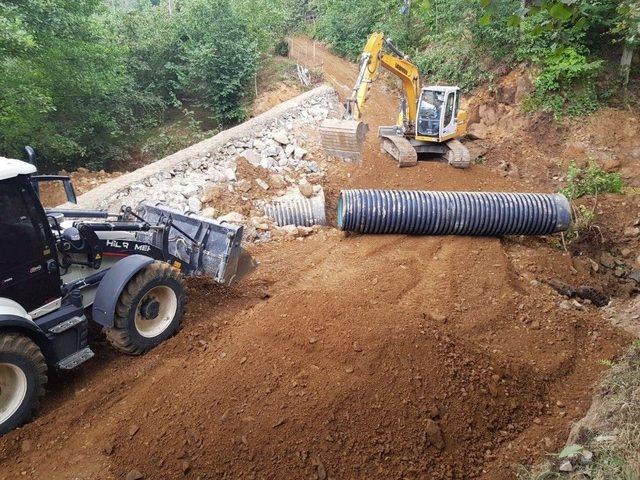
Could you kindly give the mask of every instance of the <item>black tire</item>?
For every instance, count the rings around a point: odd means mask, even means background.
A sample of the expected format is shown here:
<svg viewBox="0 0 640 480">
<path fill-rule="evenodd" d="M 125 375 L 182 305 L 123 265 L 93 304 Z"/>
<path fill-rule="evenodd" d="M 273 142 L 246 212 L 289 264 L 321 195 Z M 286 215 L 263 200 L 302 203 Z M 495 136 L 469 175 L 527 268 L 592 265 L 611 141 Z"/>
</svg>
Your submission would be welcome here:
<svg viewBox="0 0 640 480">
<path fill-rule="evenodd" d="M 4 412 L 0 410 L 0 436 L 20 426 L 30 419 L 37 406 L 39 399 L 45 392 L 45 386 L 47 382 L 47 367 L 44 357 L 36 344 L 26 336 L 14 333 L 0 334 L 0 407 L 7 406 L 6 419 Z M 23 394 L 16 393 L 16 388 L 25 389 Z M 19 404 L 12 406 L 12 396 Z M 11 380 L 15 375 L 15 381 Z"/>
<path fill-rule="evenodd" d="M 161 343 L 172 336 L 180 329 L 186 305 L 186 289 L 184 281 L 179 271 L 165 262 L 156 261 L 137 273 L 127 284 L 117 303 L 115 319 L 113 328 L 105 329 L 107 340 L 119 351 L 132 355 L 140 355 Z M 145 322 L 151 324 L 158 321 L 158 315 L 152 319 L 145 309 L 149 303 L 156 302 L 159 306 L 162 321 L 157 328 L 144 329 Z M 164 315 L 162 311 L 166 306 L 168 314 Z M 175 309 L 172 307 L 175 300 Z M 168 298 L 166 302 L 162 300 Z"/>
</svg>

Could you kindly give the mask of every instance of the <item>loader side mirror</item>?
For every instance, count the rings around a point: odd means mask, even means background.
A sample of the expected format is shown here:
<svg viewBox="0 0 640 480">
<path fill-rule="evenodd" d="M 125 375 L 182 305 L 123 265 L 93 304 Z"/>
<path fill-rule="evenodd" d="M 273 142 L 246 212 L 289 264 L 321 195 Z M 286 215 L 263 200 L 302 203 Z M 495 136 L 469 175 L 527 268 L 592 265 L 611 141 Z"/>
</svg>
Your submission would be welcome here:
<svg viewBox="0 0 640 480">
<path fill-rule="evenodd" d="M 59 175 L 35 175 L 31 177 L 32 183 L 44 207 L 54 207 L 66 202 L 70 203 L 77 204 L 77 197 L 73 185 L 69 176 Z"/>
</svg>

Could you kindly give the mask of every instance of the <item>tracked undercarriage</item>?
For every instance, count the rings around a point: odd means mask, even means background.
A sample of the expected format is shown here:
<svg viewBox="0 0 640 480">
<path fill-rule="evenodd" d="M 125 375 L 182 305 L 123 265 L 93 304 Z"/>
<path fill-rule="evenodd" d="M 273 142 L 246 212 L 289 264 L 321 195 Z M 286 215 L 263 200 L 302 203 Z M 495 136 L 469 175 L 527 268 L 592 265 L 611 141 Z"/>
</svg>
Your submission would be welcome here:
<svg viewBox="0 0 640 480">
<path fill-rule="evenodd" d="M 469 150 L 457 139 L 452 139 L 443 143 L 425 142 L 407 138 L 398 133 L 397 127 L 393 126 L 388 126 L 379 128 L 379 136 L 382 140 L 381 147 L 382 151 L 392 156 L 398 163 L 399 167 L 406 167 L 416 165 L 418 161 L 418 154 L 422 153 L 438 155 L 447 160 L 448 164 L 456 168 L 468 168 L 471 159 Z"/>
</svg>

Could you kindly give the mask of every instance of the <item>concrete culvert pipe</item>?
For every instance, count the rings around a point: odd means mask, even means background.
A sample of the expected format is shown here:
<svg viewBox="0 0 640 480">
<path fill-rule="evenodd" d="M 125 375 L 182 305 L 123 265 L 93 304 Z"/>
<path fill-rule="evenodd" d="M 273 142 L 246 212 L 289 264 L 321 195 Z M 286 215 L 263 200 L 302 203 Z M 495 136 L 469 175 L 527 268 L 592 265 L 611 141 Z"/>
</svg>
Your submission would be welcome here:
<svg viewBox="0 0 640 480">
<path fill-rule="evenodd" d="M 374 234 L 457 235 L 488 236 L 513 235 L 542 235 L 567 230 L 571 223 L 571 212 L 568 200 L 560 194 L 509 193 L 487 192 L 450 192 L 359 189 L 341 191 L 338 203 L 338 229 L 345 231 Z"/>
</svg>

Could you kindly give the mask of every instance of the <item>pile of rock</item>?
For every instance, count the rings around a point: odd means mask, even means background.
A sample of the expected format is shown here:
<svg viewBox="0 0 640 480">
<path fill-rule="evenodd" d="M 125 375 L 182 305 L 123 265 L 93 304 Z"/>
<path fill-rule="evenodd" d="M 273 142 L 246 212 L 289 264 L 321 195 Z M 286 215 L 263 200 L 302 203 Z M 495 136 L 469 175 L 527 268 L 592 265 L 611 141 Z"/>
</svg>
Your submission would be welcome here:
<svg viewBox="0 0 640 480">
<path fill-rule="evenodd" d="M 204 193 L 214 187 L 223 187 L 261 208 L 268 200 L 268 195 L 293 188 L 300 190 L 301 196 L 310 197 L 318 193 L 319 187 L 314 188 L 306 179 L 307 174 L 320 179 L 325 173 L 324 165 L 312 159 L 309 150 L 319 147 L 309 134 L 333 112 L 337 112 L 338 100 L 335 94 L 328 93 L 314 98 L 277 118 L 251 136 L 244 136 L 230 140 L 221 147 L 206 151 L 175 166 L 172 170 L 159 172 L 121 191 L 103 205 L 113 208 L 124 204 L 134 206 L 143 200 L 159 202 L 178 210 L 212 216 L 222 213 L 206 207 Z M 237 164 L 245 161 L 254 168 L 264 170 L 264 174 L 251 178 L 242 178 Z M 255 190 L 263 192 L 265 198 L 249 198 L 244 195 L 254 184 L 261 188 Z M 248 219 L 235 218 L 235 223 L 248 224 Z M 253 222 L 257 232 L 262 222 Z M 217 220 L 225 220 L 224 215 Z"/>
</svg>

